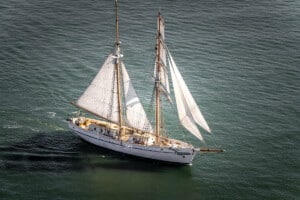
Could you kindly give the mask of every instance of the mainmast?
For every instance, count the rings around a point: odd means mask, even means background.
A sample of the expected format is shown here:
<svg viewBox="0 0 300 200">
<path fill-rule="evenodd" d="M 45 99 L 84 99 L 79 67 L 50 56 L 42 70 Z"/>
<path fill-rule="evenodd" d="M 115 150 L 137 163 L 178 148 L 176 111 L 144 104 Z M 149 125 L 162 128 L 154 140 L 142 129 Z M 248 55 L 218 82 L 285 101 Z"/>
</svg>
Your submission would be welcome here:
<svg viewBox="0 0 300 200">
<path fill-rule="evenodd" d="M 120 128 L 121 128 L 123 124 L 122 111 L 122 100 L 121 93 L 120 68 L 120 56 L 121 58 L 120 49 L 119 33 L 118 20 L 118 5 L 117 0 L 115 0 L 115 9 L 116 27 L 116 48 L 115 53 L 116 59 L 115 64 L 117 79 L 117 91 L 118 101 L 119 119 L 119 124 Z"/>
<path fill-rule="evenodd" d="M 160 77 L 161 66 L 160 65 L 160 44 L 161 41 L 160 36 L 161 38 L 160 27 L 161 19 L 160 12 L 158 12 L 158 19 L 157 23 L 158 29 L 157 35 L 156 50 L 156 79 L 155 77 L 156 85 L 156 124 L 156 144 L 160 143 L 159 142 L 160 130 L 161 123 L 160 116 Z"/>
</svg>

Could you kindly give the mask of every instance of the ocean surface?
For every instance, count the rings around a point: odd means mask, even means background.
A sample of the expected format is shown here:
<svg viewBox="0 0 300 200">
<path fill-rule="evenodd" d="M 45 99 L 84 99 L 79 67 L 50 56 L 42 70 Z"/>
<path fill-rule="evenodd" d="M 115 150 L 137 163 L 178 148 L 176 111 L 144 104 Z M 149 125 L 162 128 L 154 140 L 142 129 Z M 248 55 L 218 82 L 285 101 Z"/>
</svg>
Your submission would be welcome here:
<svg viewBox="0 0 300 200">
<path fill-rule="evenodd" d="M 223 1 L 219 0 L 198 1 L 194 0 L 157 0 L 139 1 L 119 0 L 119 15 L 121 46 L 124 60 L 136 91 L 146 108 L 151 100 L 153 67 L 155 55 L 156 17 L 159 9 L 166 21 L 166 42 L 185 80 L 212 130 L 212 135 L 200 129 L 205 139 L 205 143 L 199 141 L 180 127 L 175 112 L 169 111 L 173 106 L 166 106 L 165 121 L 170 134 L 180 139 L 185 132 L 185 138 L 196 146 L 225 148 L 225 153 L 196 155 L 192 166 L 174 166 L 127 156 L 96 147 L 82 141 L 68 130 L 65 119 L 76 110 L 69 102 L 77 99 L 89 84 L 114 46 L 115 37 L 114 0 L 108 0 L 51 0 L 8 0 L 0 2 L 0 193 L 0 200 L 25 199 L 49 200 L 116 199 L 185 199 L 194 200 L 217 199 L 258 199 L 287 200 L 300 199 L 300 13 L 300 1 L 268 0 Z"/>
</svg>

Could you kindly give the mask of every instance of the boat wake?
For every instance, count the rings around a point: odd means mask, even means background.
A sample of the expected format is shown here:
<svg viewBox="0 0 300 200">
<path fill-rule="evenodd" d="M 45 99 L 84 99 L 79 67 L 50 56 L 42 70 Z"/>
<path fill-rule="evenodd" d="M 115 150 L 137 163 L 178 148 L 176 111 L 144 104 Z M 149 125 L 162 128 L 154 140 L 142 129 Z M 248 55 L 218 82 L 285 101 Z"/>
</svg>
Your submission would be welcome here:
<svg viewBox="0 0 300 200">
<path fill-rule="evenodd" d="M 132 171 L 130 170 L 139 171 L 146 171 L 153 172 L 164 169 L 164 165 L 160 163 L 156 163 L 149 165 L 149 160 L 142 160 L 113 152 L 109 150 L 91 145 L 82 141 L 68 132 L 54 132 L 52 133 L 39 133 L 33 137 L 17 143 L 5 146 L 5 145 L 0 146 L 0 170 L 8 170 L 16 172 L 33 171 L 59 172 L 83 170 L 99 168 Z"/>
</svg>

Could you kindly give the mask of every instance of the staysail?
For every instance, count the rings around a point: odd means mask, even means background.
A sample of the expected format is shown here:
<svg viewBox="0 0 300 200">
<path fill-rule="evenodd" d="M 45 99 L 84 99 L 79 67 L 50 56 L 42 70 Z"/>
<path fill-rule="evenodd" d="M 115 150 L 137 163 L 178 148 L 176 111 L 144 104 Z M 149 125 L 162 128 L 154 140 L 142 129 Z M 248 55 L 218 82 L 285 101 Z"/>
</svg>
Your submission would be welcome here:
<svg viewBox="0 0 300 200">
<path fill-rule="evenodd" d="M 152 128 L 150 123 L 147 117 L 143 107 L 135 91 L 131 81 L 130 79 L 124 63 L 123 62 L 121 63 L 122 69 L 123 80 L 124 86 L 123 84 L 124 89 L 124 93 L 126 106 L 126 118 L 128 125 L 129 125 L 136 128 L 147 131 L 152 132 Z"/>
<path fill-rule="evenodd" d="M 196 123 L 205 129 L 206 131 L 211 132 L 210 129 L 201 112 L 190 92 L 183 79 L 170 53 L 171 52 L 168 52 L 169 58 L 169 64 L 172 78 L 175 96 L 177 107 L 179 119 L 181 124 L 194 135 L 201 140 L 203 140 L 203 138 L 198 129 L 195 123 Z"/>
</svg>

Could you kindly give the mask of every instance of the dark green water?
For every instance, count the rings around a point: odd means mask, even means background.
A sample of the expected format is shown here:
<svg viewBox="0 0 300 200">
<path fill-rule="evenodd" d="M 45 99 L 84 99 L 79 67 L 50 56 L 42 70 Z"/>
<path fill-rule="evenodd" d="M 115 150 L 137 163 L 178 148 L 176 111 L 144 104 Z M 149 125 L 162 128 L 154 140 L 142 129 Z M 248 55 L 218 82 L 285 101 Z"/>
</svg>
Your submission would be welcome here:
<svg viewBox="0 0 300 200">
<path fill-rule="evenodd" d="M 178 199 L 300 199 L 300 189 L 299 133 L 300 125 L 300 1 L 232 1 L 191 1 L 120 1 L 120 30 L 124 60 L 138 94 L 145 105 L 150 102 L 154 54 L 157 10 L 160 9 L 166 21 L 166 39 L 173 56 L 214 134 L 209 135 L 202 131 L 207 145 L 227 149 L 224 154 L 201 154 L 195 158 L 192 166 L 175 167 L 125 156 L 92 146 L 75 137 L 68 129 L 64 119 L 76 109 L 68 103 L 79 97 L 90 82 L 112 49 L 114 42 L 114 1 L 43 1 L 37 0 L 19 1 L 9 0 L 0 3 L 0 183 L 0 199 Z M 180 138 L 179 133 L 184 130 L 179 128 L 174 112 L 166 114 L 167 126 Z M 187 136 L 188 140 L 198 147 L 204 145 L 191 136 Z"/>
</svg>

